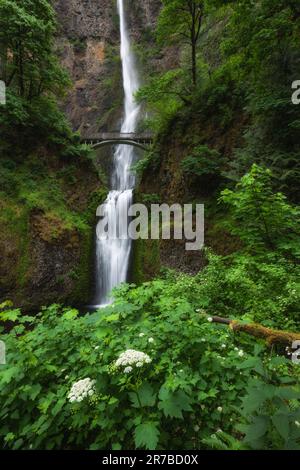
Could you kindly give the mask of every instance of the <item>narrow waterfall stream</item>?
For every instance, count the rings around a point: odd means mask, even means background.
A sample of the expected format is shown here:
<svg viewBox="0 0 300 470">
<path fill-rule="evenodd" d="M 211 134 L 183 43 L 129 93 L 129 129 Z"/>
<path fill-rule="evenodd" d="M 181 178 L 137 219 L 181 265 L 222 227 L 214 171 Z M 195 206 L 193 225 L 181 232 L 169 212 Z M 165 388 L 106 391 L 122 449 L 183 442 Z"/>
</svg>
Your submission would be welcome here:
<svg viewBox="0 0 300 470">
<path fill-rule="evenodd" d="M 112 302 L 110 292 L 114 287 L 127 280 L 132 242 L 129 238 L 111 237 L 105 234 L 99 236 L 99 233 L 96 239 L 96 289 L 95 302 L 96 306 L 103 306 Z M 108 223 L 116 234 L 127 232 L 127 227 L 119 227 L 120 223 L 127 221 L 127 213 L 132 201 L 135 178 L 130 169 L 135 157 L 134 147 L 126 145 L 118 145 L 115 149 L 113 160 L 113 169 L 111 179 L 111 189 L 105 202 L 104 217 L 107 217 Z M 121 133 L 128 133 L 135 132 L 138 120 L 140 109 L 139 105 L 135 102 L 134 95 L 140 86 L 133 53 L 131 47 L 124 7 L 124 0 L 117 0 L 120 22 L 121 55 L 124 95 L 124 117 L 121 128 Z"/>
</svg>

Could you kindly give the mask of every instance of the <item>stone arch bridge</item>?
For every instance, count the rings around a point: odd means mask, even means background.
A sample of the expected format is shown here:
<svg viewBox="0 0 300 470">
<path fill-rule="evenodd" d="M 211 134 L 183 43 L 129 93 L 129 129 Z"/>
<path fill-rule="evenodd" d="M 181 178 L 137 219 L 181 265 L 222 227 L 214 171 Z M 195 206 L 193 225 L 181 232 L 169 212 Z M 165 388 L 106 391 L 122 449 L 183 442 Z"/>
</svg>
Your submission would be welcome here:
<svg viewBox="0 0 300 470">
<path fill-rule="evenodd" d="M 95 136 L 89 137 L 82 137 L 81 141 L 86 144 L 91 145 L 94 149 L 109 145 L 116 145 L 120 144 L 129 145 L 139 148 L 143 150 L 147 150 L 147 147 L 153 142 L 153 138 L 151 134 L 147 133 L 126 133 L 109 132 L 105 133 L 101 133 Z"/>
</svg>

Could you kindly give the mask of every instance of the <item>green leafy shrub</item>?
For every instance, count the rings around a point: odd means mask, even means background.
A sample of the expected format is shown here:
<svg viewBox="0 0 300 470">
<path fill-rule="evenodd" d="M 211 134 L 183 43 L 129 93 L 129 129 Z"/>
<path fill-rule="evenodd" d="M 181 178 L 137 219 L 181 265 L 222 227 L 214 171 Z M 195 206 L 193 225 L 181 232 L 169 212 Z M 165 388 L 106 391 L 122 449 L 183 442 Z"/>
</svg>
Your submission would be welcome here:
<svg viewBox="0 0 300 470">
<path fill-rule="evenodd" d="M 299 208 L 289 204 L 285 196 L 281 193 L 274 193 L 272 184 L 271 171 L 260 167 L 254 164 L 249 173 L 245 175 L 237 185 L 235 191 L 225 189 L 222 193 L 220 200 L 229 206 L 231 216 L 231 220 L 227 223 L 227 227 L 233 234 L 238 236 L 243 241 L 246 248 L 255 254 L 264 253 L 268 251 L 276 252 L 294 258 L 299 258 L 300 254 L 300 246 L 299 242 L 300 228 L 300 215 Z"/>
<path fill-rule="evenodd" d="M 254 340 L 244 335 L 236 337 L 224 326 L 213 324 L 195 308 L 199 301 L 193 294 L 197 292 L 199 279 L 183 276 L 175 279 L 170 273 L 166 280 L 157 280 L 138 287 L 125 285 L 115 293 L 115 304 L 100 311 L 80 317 L 76 310 L 63 308 L 56 305 L 46 308 L 35 318 L 21 317 L 18 310 L 7 310 L 1 315 L 2 321 L 17 322 L 10 332 L 0 337 L 6 343 L 7 365 L 1 366 L 0 387 L 1 411 L 0 440 L 2 448 L 23 449 L 83 449 L 131 449 L 135 448 L 160 449 L 195 449 L 211 447 L 201 442 L 222 431 L 241 440 L 241 432 L 237 430 L 239 408 L 250 378 L 258 376 L 261 365 L 275 377 L 283 371 L 270 361 L 269 353 Z M 140 351 L 152 360 L 118 366 L 116 362 L 122 353 L 129 350 Z M 292 382 L 297 381 L 298 367 L 283 358 L 287 374 Z M 76 397 L 68 399 L 71 389 L 84 386 L 79 381 L 89 378 L 89 388 Z M 28 323 L 31 328 L 23 329 Z"/>
<path fill-rule="evenodd" d="M 212 314 L 234 318 L 243 318 L 247 321 L 257 321 L 271 327 L 298 329 L 300 325 L 300 319 L 299 315 L 300 307 L 299 270 L 299 266 L 290 263 L 283 259 L 274 260 L 272 256 L 264 259 L 243 255 L 236 255 L 226 258 L 207 253 L 209 263 L 206 268 L 196 276 L 198 282 L 197 286 L 192 294 L 200 307 L 206 309 Z"/>
<path fill-rule="evenodd" d="M 297 40 L 300 24 L 298 14 L 298 8 L 294 0 L 287 0 L 252 2 L 248 0 L 243 0 L 239 2 L 230 2 L 231 13 L 221 45 L 224 54 L 225 64 L 229 66 L 236 82 L 244 91 L 244 114 L 250 117 L 244 134 L 245 140 L 242 146 L 231 161 L 232 174 L 239 177 L 247 171 L 254 162 L 270 167 L 276 177 L 276 184 L 278 189 L 288 195 L 293 201 L 299 201 L 299 178 L 300 174 L 299 159 L 299 130 L 298 126 L 299 114 L 298 107 L 291 104 L 291 84 L 299 77 L 299 52 Z"/>
<path fill-rule="evenodd" d="M 218 151 L 211 149 L 205 145 L 200 145 L 194 149 L 192 154 L 184 159 L 181 163 L 184 173 L 200 176 L 213 175 L 217 175 L 220 170 L 220 155 Z"/>
<path fill-rule="evenodd" d="M 295 387 L 287 386 L 291 381 L 290 377 L 284 375 L 281 377 L 279 376 L 277 382 L 266 383 L 266 381 L 258 380 L 251 381 L 248 388 L 247 393 L 243 400 L 241 412 L 247 423 L 239 425 L 239 429 L 245 435 L 243 441 L 250 449 L 263 449 L 274 448 L 288 450 L 300 450 L 300 413 L 299 388 Z M 278 365 L 282 364 L 284 372 L 284 361 L 280 358 L 273 358 L 272 363 Z M 278 387 L 278 380 L 286 386 Z"/>
<path fill-rule="evenodd" d="M 55 34 L 57 25 L 52 4 L 46 0 L 27 0 L 14 2 L 3 0 L 0 5 L 0 59 L 2 66 L 0 73 L 0 77 L 6 84 L 7 105 L 0 107 L 0 125 L 1 129 L 0 152 L 15 159 L 22 159 L 29 154 L 38 149 L 47 147 L 63 157 L 70 157 L 88 155 L 88 151 L 86 147 L 80 145 L 79 138 L 73 133 L 65 116 L 59 109 L 57 99 L 63 97 L 67 87 L 71 85 L 67 72 L 63 70 L 55 53 Z"/>
</svg>

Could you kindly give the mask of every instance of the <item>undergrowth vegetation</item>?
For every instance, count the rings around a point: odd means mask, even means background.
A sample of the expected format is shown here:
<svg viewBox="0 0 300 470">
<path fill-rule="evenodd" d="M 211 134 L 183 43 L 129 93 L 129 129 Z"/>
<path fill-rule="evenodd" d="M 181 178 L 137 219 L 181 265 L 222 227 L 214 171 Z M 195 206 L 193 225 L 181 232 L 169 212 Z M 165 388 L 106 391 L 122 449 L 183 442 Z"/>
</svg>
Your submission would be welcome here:
<svg viewBox="0 0 300 470">
<path fill-rule="evenodd" d="M 58 448 L 123 449 L 134 448 L 163 449 L 235 448 L 278 448 L 295 449 L 300 447 L 299 366 L 249 335 L 233 333 L 227 326 L 211 323 L 211 314 L 239 317 L 242 321 L 259 320 L 268 325 L 297 327 L 300 321 L 293 316 L 289 324 L 285 318 L 294 309 L 299 311 L 300 293 L 293 292 L 293 275 L 282 266 L 269 264 L 259 265 L 249 259 L 236 259 L 233 264 L 212 255 L 208 268 L 195 277 L 167 273 L 165 277 L 137 287 L 125 285 L 116 291 L 114 305 L 81 317 L 77 310 L 54 305 L 44 309 L 35 317 L 23 316 L 19 310 L 3 309 L 1 321 L 10 324 L 10 332 L 2 334 L 7 349 L 7 365 L 3 366 L 0 380 L 1 420 L 0 434 L 3 447 L 17 449 L 53 449 Z M 273 293 L 276 284 L 278 294 Z"/>
</svg>

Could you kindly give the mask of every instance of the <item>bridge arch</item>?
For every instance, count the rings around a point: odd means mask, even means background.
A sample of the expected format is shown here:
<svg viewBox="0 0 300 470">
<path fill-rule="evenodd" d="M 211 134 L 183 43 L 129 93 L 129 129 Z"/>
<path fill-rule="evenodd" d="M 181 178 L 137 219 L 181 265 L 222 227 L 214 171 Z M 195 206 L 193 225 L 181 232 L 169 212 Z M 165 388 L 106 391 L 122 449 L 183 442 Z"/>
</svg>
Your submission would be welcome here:
<svg viewBox="0 0 300 470">
<path fill-rule="evenodd" d="M 109 145 L 116 145 L 121 144 L 133 146 L 139 148 L 144 151 L 148 150 L 147 149 L 147 145 L 151 144 L 153 141 L 152 135 L 148 133 L 121 133 L 112 132 L 108 133 L 101 133 L 97 135 L 90 137 L 82 137 L 81 141 L 86 144 L 91 145 L 94 149 Z"/>
<path fill-rule="evenodd" d="M 95 149 L 100 148 L 104 146 L 112 145 L 116 145 L 120 144 L 124 145 L 128 145 L 136 147 L 144 151 L 148 150 L 146 149 L 148 148 L 144 145 L 140 143 L 133 140 L 115 139 L 113 140 L 105 140 L 94 143 L 92 143 L 92 148 Z"/>
</svg>

